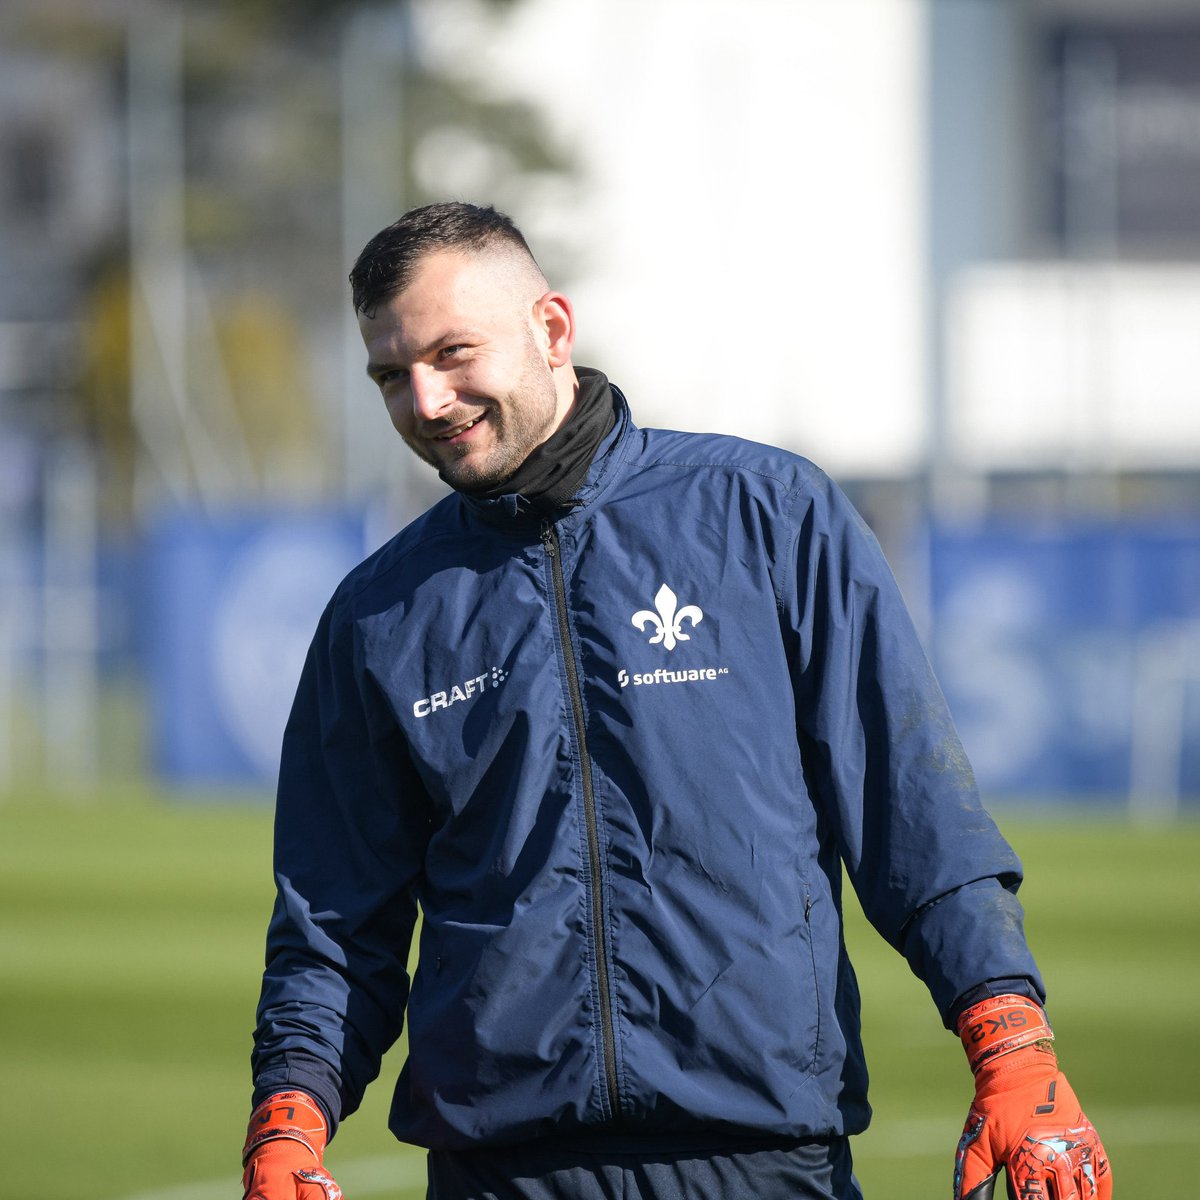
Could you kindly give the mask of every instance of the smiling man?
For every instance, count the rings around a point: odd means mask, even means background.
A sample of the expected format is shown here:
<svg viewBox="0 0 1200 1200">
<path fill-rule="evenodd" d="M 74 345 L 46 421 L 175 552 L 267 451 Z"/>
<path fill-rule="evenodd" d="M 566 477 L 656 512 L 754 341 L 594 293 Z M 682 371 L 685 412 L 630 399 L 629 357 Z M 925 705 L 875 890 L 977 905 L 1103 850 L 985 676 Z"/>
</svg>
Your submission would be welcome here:
<svg viewBox="0 0 1200 1200">
<path fill-rule="evenodd" d="M 407 1021 L 409 1054 L 394 1093 L 389 1126 L 400 1140 L 429 1148 L 429 1196 L 438 1200 L 735 1197 L 859 1200 L 848 1140 L 870 1120 L 856 986 L 842 937 L 842 870 L 876 928 L 908 961 L 966 1050 L 976 1089 L 952 1171 L 955 1200 L 987 1200 L 1005 1169 L 1017 1195 L 1108 1200 L 1108 1159 L 1055 1059 L 1041 979 L 1023 936 L 1019 862 L 984 810 L 943 700 L 878 545 L 836 486 L 805 458 L 736 438 L 637 428 L 623 394 L 599 371 L 573 365 L 574 317 L 569 299 L 550 287 L 513 222 L 490 208 L 443 203 L 414 210 L 370 241 L 350 276 L 370 371 L 400 437 L 454 489 L 348 576 L 331 599 L 312 643 L 284 740 L 276 814 L 276 892 L 253 1056 L 255 1103 L 243 1155 L 249 1200 L 338 1200 L 322 1154 Z M 418 911 L 422 914 L 419 966 L 410 981 L 405 966 Z"/>
<path fill-rule="evenodd" d="M 368 355 L 367 373 L 379 387 L 392 423 L 410 448 L 454 487 L 475 493 L 505 484 L 535 449 L 545 443 L 575 409 L 578 380 L 570 360 L 576 327 L 569 299 L 552 290 L 526 246 L 503 236 L 484 237 L 470 212 L 459 213 L 457 222 L 433 207 L 413 216 L 403 236 L 393 226 L 372 243 L 382 262 L 377 263 L 368 250 L 355 281 L 354 303 Z M 424 237 L 446 249 L 405 256 L 403 241 L 418 242 Z M 401 277 L 387 272 L 399 260 L 405 264 Z M 467 242 L 457 245 L 460 224 Z"/>
<path fill-rule="evenodd" d="M 419 259 L 400 293 L 378 297 L 365 293 L 356 307 L 368 356 L 368 373 L 379 387 L 392 422 L 407 444 L 452 486 L 472 491 L 506 482 L 537 446 L 545 442 L 574 408 L 577 382 L 570 360 L 575 327 L 569 300 L 551 290 L 532 258 L 503 243 L 474 256 L 451 250 Z"/>
</svg>

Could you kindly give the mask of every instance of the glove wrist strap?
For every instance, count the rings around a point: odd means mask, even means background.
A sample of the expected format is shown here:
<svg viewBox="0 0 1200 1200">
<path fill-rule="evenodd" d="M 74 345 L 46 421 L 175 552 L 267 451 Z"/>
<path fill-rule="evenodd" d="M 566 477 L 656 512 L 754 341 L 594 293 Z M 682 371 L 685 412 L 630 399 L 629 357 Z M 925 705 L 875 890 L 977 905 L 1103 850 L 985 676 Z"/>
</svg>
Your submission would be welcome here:
<svg viewBox="0 0 1200 1200">
<path fill-rule="evenodd" d="M 256 1107 L 250 1117 L 242 1158 L 243 1166 L 260 1146 L 272 1140 L 285 1139 L 299 1142 L 313 1154 L 316 1163 L 320 1164 L 327 1137 L 325 1118 L 321 1110 L 307 1093 L 296 1091 L 275 1093 Z"/>
<path fill-rule="evenodd" d="M 973 1072 L 978 1072 L 982 1065 L 999 1056 L 1036 1043 L 1053 1041 L 1053 1033 L 1041 1006 L 1029 998 L 1017 995 L 1004 995 L 987 999 L 965 1010 L 959 1018 L 957 1029 Z"/>
</svg>

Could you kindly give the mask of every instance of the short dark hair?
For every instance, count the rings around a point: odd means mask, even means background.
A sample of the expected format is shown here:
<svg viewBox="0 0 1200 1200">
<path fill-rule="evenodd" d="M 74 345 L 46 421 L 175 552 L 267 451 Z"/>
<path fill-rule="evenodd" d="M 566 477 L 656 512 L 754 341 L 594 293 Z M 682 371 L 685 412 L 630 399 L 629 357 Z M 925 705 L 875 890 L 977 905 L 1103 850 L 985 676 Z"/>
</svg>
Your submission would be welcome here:
<svg viewBox="0 0 1200 1200">
<path fill-rule="evenodd" d="M 349 274 L 354 311 L 370 316 L 381 302 L 402 291 L 410 282 L 419 262 L 429 253 L 454 249 L 478 251 L 501 243 L 522 251 L 537 266 L 526 240 L 511 218 L 492 207 L 453 201 L 429 204 L 412 209 L 373 237 L 362 250 Z"/>
</svg>

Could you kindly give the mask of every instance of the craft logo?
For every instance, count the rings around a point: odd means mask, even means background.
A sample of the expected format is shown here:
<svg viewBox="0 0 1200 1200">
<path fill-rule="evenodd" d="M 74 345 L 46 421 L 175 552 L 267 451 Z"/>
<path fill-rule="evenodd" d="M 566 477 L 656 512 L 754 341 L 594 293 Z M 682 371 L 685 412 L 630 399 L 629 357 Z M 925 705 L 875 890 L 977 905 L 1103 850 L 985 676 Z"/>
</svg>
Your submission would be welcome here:
<svg viewBox="0 0 1200 1200">
<path fill-rule="evenodd" d="M 447 708 L 458 702 L 470 699 L 490 688 L 494 689 L 502 685 L 508 679 L 508 672 L 500 667 L 494 667 L 489 671 L 456 684 L 444 691 L 439 691 L 419 700 L 413 704 L 413 715 L 418 718 L 423 718 L 440 709 Z"/>
</svg>

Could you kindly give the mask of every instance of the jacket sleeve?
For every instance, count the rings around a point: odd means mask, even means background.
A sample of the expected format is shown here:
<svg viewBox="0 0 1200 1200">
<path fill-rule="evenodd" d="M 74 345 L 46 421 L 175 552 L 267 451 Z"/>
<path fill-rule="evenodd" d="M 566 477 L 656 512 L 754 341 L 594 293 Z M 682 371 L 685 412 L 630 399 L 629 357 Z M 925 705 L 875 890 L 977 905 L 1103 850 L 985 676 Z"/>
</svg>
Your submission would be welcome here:
<svg viewBox="0 0 1200 1200">
<path fill-rule="evenodd" d="M 837 487 L 818 470 L 795 499 L 794 548 L 780 594 L 797 706 L 797 729 L 806 780 L 828 837 L 831 833 L 867 918 L 925 983 L 944 1021 L 950 1026 L 960 999 L 991 980 L 1026 980 L 1029 993 L 1044 999 L 1041 979 L 1024 937 L 1022 908 L 1016 896 L 1022 877 L 1021 863 L 981 804 L 974 776 L 895 580 L 872 533 Z"/>
<path fill-rule="evenodd" d="M 277 894 L 267 937 L 266 962 L 252 1056 L 256 1100 L 281 1088 L 296 1087 L 314 1094 L 330 1116 L 331 1129 L 358 1106 L 366 1086 L 378 1073 L 382 1056 L 400 1034 L 408 991 L 407 959 L 417 912 L 416 894 L 428 835 L 427 798 L 390 711 L 363 665 L 353 622 L 338 619 L 336 597 L 324 614 L 308 654 L 284 736 L 275 817 L 274 868 Z"/>
</svg>

